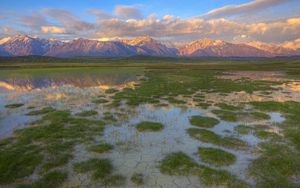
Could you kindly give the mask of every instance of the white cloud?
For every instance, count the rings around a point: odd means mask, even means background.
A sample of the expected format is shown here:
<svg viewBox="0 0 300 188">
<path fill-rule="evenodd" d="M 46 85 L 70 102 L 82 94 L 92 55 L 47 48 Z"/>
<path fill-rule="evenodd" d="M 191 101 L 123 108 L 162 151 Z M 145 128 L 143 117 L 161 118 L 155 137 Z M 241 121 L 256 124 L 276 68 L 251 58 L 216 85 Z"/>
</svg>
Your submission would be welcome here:
<svg viewBox="0 0 300 188">
<path fill-rule="evenodd" d="M 130 18 L 139 19 L 143 18 L 143 16 L 139 9 L 133 6 L 130 6 L 120 5 L 115 7 L 115 15 L 118 17 L 128 19 Z"/>
<path fill-rule="evenodd" d="M 289 0 L 256 0 L 251 2 L 239 5 L 232 5 L 226 6 L 212 10 L 205 14 L 200 17 L 211 19 L 220 18 L 221 18 L 239 15 L 243 15 L 251 13 L 256 13 L 258 12 L 277 5 L 291 1 Z"/>
<path fill-rule="evenodd" d="M 42 32 L 45 33 L 60 34 L 66 34 L 67 32 L 65 28 L 53 26 L 42 26 L 41 29 Z"/>
<path fill-rule="evenodd" d="M 173 16 L 171 15 L 166 15 L 162 18 L 165 20 L 172 20 L 173 18 Z"/>
</svg>

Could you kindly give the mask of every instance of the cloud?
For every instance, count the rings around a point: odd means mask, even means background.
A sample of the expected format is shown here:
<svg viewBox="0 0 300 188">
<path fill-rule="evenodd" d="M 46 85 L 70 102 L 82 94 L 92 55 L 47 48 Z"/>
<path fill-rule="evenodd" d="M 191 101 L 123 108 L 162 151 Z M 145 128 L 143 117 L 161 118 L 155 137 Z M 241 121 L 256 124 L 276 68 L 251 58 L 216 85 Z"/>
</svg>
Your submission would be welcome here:
<svg viewBox="0 0 300 188">
<path fill-rule="evenodd" d="M 166 20 L 164 19 L 158 19 L 152 16 L 141 20 L 132 19 L 126 20 L 115 19 L 103 20 L 99 23 L 100 27 L 96 34 L 97 36 L 106 37 L 133 37 L 143 35 L 148 35 L 156 37 L 173 37 L 174 39 L 193 40 L 207 37 L 211 38 L 227 40 L 233 40 L 238 38 L 245 39 L 253 39 L 268 42 L 280 42 L 288 40 L 293 40 L 300 37 L 300 18 L 292 18 L 283 20 L 268 22 L 261 22 L 249 24 L 225 19 L 218 19 L 206 20 L 199 18 L 182 19 L 178 18 Z"/>
<path fill-rule="evenodd" d="M 110 19 L 114 17 L 113 15 L 106 12 L 102 10 L 96 9 L 91 9 L 87 11 L 89 12 L 87 13 L 89 13 L 97 17 L 97 19 L 101 19 L 99 20 L 106 19 Z"/>
<path fill-rule="evenodd" d="M 66 34 L 67 32 L 65 28 L 53 26 L 42 26 L 41 29 L 42 32 L 45 33 L 60 34 Z"/>
<path fill-rule="evenodd" d="M 8 26 L 6 26 L 2 28 L 2 31 L 6 34 L 14 34 L 14 35 L 18 33 L 16 30 Z"/>
<path fill-rule="evenodd" d="M 54 19 L 60 23 L 63 27 L 67 28 L 67 30 L 74 31 L 74 33 L 83 31 L 90 30 L 94 28 L 94 24 L 81 20 L 81 19 L 70 12 L 62 9 L 44 9 L 43 12 L 46 16 L 48 16 Z"/>
<path fill-rule="evenodd" d="M 240 15 L 246 15 L 252 13 L 258 12 L 277 5 L 285 3 L 290 1 L 292 0 L 256 0 L 251 2 L 239 5 L 232 5 L 226 6 L 212 10 L 205 14 L 200 17 L 207 19 L 223 18 Z"/>
<path fill-rule="evenodd" d="M 21 25 L 32 29 L 36 29 L 40 28 L 41 25 L 48 25 L 48 23 L 45 17 L 39 13 L 32 13 L 31 15 L 27 16 L 21 16 L 17 18 L 17 21 L 21 23 Z"/>
<path fill-rule="evenodd" d="M 297 39 L 293 41 L 285 42 L 283 45 L 283 47 L 294 49 L 300 49 L 300 38 Z"/>
<path fill-rule="evenodd" d="M 133 37 L 147 35 L 154 37 L 171 40 L 180 42 L 185 41 L 189 41 L 204 38 L 218 39 L 232 41 L 246 41 L 253 40 L 265 42 L 278 42 L 291 41 L 300 38 L 300 17 L 289 18 L 272 21 L 244 22 L 238 19 L 222 18 L 207 19 L 200 17 L 187 18 L 185 19 L 169 15 L 166 15 L 162 18 L 157 18 L 154 14 L 147 17 L 142 17 L 139 10 L 132 6 L 118 6 L 112 14 L 96 9 L 87 10 L 89 14 L 95 15 L 97 19 L 93 22 L 89 22 L 64 9 L 46 9 L 36 12 L 32 12 L 28 15 L 14 14 L 9 15 L 11 26 L 13 28 L 17 28 L 19 33 L 25 33 L 31 35 L 37 35 L 45 37 L 67 37 L 69 39 L 74 37 L 95 38 Z M 1 34 L 8 35 L 9 31 Z M 261 0 L 256 2 L 266 2 Z M 274 0 L 269 0 L 274 3 Z"/>
<path fill-rule="evenodd" d="M 133 6 L 130 6 L 120 5 L 115 7 L 115 15 L 118 17 L 128 19 L 142 19 L 143 17 L 142 12 L 141 14 L 140 10 Z"/>
<path fill-rule="evenodd" d="M 171 15 L 166 15 L 162 18 L 165 20 L 172 20 L 173 18 L 173 16 Z"/>
</svg>

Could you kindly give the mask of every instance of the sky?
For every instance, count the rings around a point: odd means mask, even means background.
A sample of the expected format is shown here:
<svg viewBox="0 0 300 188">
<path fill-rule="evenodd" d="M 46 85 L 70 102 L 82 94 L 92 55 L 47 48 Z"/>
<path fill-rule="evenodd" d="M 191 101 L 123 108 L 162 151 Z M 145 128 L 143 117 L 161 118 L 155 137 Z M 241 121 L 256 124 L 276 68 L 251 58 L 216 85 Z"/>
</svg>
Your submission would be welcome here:
<svg viewBox="0 0 300 188">
<path fill-rule="evenodd" d="M 212 0 L 208 1 L 200 0 L 144 0 L 140 1 L 132 0 L 112 0 L 108 1 L 102 0 L 45 0 L 41 1 L 33 0 L 1 0 L 0 9 L 0 37 L 2 38 L 19 34 L 24 35 L 36 36 L 43 38 L 54 38 L 61 39 L 84 38 L 102 40 L 108 40 L 116 38 L 130 38 L 147 35 L 157 39 L 175 42 L 187 42 L 204 38 L 218 39 L 235 42 L 240 42 L 259 41 L 269 43 L 280 43 L 291 41 L 299 40 L 300 36 L 300 0 Z"/>
</svg>

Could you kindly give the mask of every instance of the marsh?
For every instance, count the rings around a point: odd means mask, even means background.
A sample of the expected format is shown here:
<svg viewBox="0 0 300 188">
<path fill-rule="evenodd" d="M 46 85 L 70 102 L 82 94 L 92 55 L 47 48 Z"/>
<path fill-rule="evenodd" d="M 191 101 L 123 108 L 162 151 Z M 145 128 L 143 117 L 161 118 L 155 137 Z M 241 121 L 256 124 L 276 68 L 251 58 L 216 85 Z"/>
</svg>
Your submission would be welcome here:
<svg viewBox="0 0 300 188">
<path fill-rule="evenodd" d="M 28 69 L 25 63 L 16 68 L 4 63 L 6 69 L 0 69 L 0 187 L 10 186 L 17 187 L 100 187 L 204 187 L 298 187 L 300 176 L 300 139 L 299 123 L 300 103 L 300 91 L 287 86 L 300 81 L 300 64 L 295 59 L 285 63 L 275 61 L 231 62 L 206 62 L 170 63 L 165 58 L 154 64 L 142 59 L 137 63 L 127 63 L 120 60 L 111 64 L 106 63 L 80 64 L 66 64 L 57 68 L 55 64 L 44 64 Z M 262 73 L 259 66 L 266 67 Z"/>
</svg>

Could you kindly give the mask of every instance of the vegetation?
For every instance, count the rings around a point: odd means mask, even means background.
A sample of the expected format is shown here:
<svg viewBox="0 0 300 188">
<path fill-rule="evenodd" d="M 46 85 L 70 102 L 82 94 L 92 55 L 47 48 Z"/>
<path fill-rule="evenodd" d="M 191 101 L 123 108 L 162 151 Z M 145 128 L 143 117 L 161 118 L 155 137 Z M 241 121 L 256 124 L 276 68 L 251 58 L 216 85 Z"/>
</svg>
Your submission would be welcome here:
<svg viewBox="0 0 300 188">
<path fill-rule="evenodd" d="M 271 100 L 272 91 L 281 89 L 272 86 L 286 82 L 265 81 L 246 79 L 230 80 L 219 78 L 225 71 L 281 71 L 286 74 L 284 78 L 300 79 L 300 62 L 299 58 L 286 59 L 282 58 L 271 59 L 207 58 L 195 59 L 191 58 L 167 58 L 137 57 L 109 59 L 110 58 L 81 57 L 70 59 L 65 59 L 45 57 L 16 57 L 10 58 L 0 57 L 0 79 L 5 78 L 10 75 L 25 76 L 29 75 L 35 77 L 60 73 L 74 75 L 80 74 L 84 71 L 90 74 L 104 74 L 113 72 L 117 74 L 142 76 L 135 88 L 113 89 L 106 90 L 105 94 L 99 93 L 98 97 L 91 101 L 97 104 L 102 104 L 109 109 L 104 110 L 103 119 L 106 123 L 116 122 L 120 116 L 116 114 L 121 110 L 120 105 L 124 103 L 134 107 L 143 104 L 154 104 L 156 107 L 178 105 L 183 108 L 192 100 L 197 107 L 204 108 L 212 107 L 212 112 L 222 120 L 232 122 L 246 121 L 252 123 L 238 125 L 233 129 L 240 135 L 251 134 L 261 139 L 261 143 L 255 147 L 257 156 L 250 164 L 247 172 L 255 181 L 254 187 L 299 187 L 300 151 L 300 103 L 295 101 L 277 102 Z M 74 149 L 77 144 L 86 145 L 92 156 L 103 156 L 96 153 L 105 153 L 110 151 L 115 147 L 106 143 L 95 144 L 103 132 L 105 123 L 85 118 L 97 114 L 95 111 L 84 111 L 73 117 L 69 111 L 59 111 L 47 106 L 41 109 L 29 106 L 24 110 L 29 110 L 28 116 L 41 115 L 41 119 L 32 123 L 28 128 L 16 130 L 12 137 L 0 141 L 0 186 L 33 187 L 60 187 L 66 181 L 68 174 L 62 170 L 71 165 L 70 161 L 74 156 Z M 203 186 L 222 187 L 244 187 L 248 186 L 224 169 L 236 161 L 236 157 L 225 149 L 218 149 L 200 147 L 198 151 L 199 156 L 203 163 L 199 164 L 186 154 L 179 152 L 169 154 L 160 163 L 159 168 L 161 172 L 168 175 L 190 176 L 198 176 Z M 187 133 L 194 139 L 220 147 L 231 149 L 246 149 L 248 154 L 253 149 L 239 138 L 217 134 L 209 129 L 218 124 L 219 120 L 212 118 L 197 116 L 191 116 L 190 123 L 199 128 L 188 128 Z M 74 164 L 74 170 L 78 173 L 90 173 L 94 181 L 99 181 L 103 187 L 108 186 L 119 186 L 124 184 L 126 177 L 115 173 L 111 160 L 94 158 Z M 222 97 L 236 92 L 245 92 L 249 94 L 256 92 L 263 97 L 270 97 L 265 100 L 240 104 L 233 101 L 224 101 Z M 136 126 L 138 131 L 161 131 L 165 125 L 153 122 L 142 122 Z M 280 112 L 287 119 L 281 124 L 268 122 L 270 119 L 269 112 Z M 134 184 L 141 185 L 145 184 L 143 174 L 133 174 L 130 178 Z M 25 105 L 20 103 L 6 105 L 5 108 L 18 108 Z M 210 93 L 221 96 L 220 100 L 215 101 L 209 98 Z M 278 133 L 271 131 L 273 126 L 279 126 Z M 38 177 L 34 182 L 30 181 L 33 174 Z M 252 122 L 264 120 L 257 125 Z"/>
<path fill-rule="evenodd" d="M 75 114 L 78 116 L 85 117 L 96 115 L 98 114 L 98 112 L 93 110 L 88 110 L 90 111 L 83 111 L 79 113 Z"/>
<path fill-rule="evenodd" d="M 56 167 L 66 165 L 72 157 L 73 148 L 76 143 L 82 143 L 92 139 L 95 135 L 103 133 L 104 127 L 104 123 L 101 121 L 95 121 L 72 117 L 69 112 L 63 111 L 52 111 L 43 116 L 43 118 L 32 124 L 35 126 L 15 131 L 15 138 L 2 141 L 2 146 L 0 149 L 0 184 L 6 184 L 11 183 L 18 179 L 31 175 L 35 170 L 39 169 L 46 172 Z"/>
<path fill-rule="evenodd" d="M 94 179 L 103 179 L 108 176 L 112 174 L 113 168 L 113 167 L 110 160 L 106 159 L 91 159 L 89 160 L 77 163 L 74 164 L 74 168 L 75 172 L 82 173 L 90 172 L 91 171 L 93 172 L 92 175 Z"/>
<path fill-rule="evenodd" d="M 194 138 L 203 142 L 215 144 L 215 145 L 224 147 L 229 148 L 241 149 L 245 149 L 248 147 L 246 143 L 243 141 L 236 138 L 230 137 L 223 137 L 214 133 L 214 132 L 208 130 L 202 129 L 193 128 L 189 128 L 187 131 L 189 135 L 193 138 Z"/>
<path fill-rule="evenodd" d="M 229 165 L 233 164 L 236 160 L 236 159 L 235 155 L 232 154 L 223 150 L 214 148 L 206 148 L 200 147 L 198 150 L 198 152 L 201 158 L 201 160 L 207 163 L 212 164 L 218 166 L 222 166 Z"/>
<path fill-rule="evenodd" d="M 223 110 L 235 111 L 242 110 L 242 107 L 238 106 L 231 105 L 226 103 L 219 103 L 215 106 L 217 106 Z"/>
<path fill-rule="evenodd" d="M 209 117 L 196 116 L 192 116 L 190 119 L 190 122 L 192 125 L 204 128 L 211 128 L 218 124 L 220 122 L 217 119 Z"/>
<path fill-rule="evenodd" d="M 41 108 L 43 109 L 28 112 L 27 115 L 32 116 L 36 115 L 40 115 L 47 114 L 47 113 L 55 111 L 56 110 L 51 107 L 44 107 L 46 108 Z"/>
<path fill-rule="evenodd" d="M 17 103 L 13 104 L 8 104 L 4 106 L 7 108 L 12 108 L 10 109 L 18 108 L 24 105 L 25 104 L 20 103 Z"/>
<path fill-rule="evenodd" d="M 250 133 L 253 129 L 252 127 L 244 125 L 239 125 L 237 126 L 233 129 L 239 133 L 239 134 L 246 135 Z"/>
<path fill-rule="evenodd" d="M 141 132 L 146 132 L 150 131 L 155 132 L 160 131 L 164 128 L 163 124 L 157 122 L 153 122 L 145 121 L 143 122 L 142 122 L 136 125 L 137 130 Z"/>
<path fill-rule="evenodd" d="M 143 185 L 144 183 L 144 178 L 143 174 L 139 173 L 134 173 L 131 178 L 131 181 L 136 185 Z"/>
<path fill-rule="evenodd" d="M 265 120 L 269 120 L 270 118 L 271 117 L 267 114 L 260 112 L 239 112 L 235 111 L 219 110 L 213 110 L 212 112 L 222 119 L 222 120 L 230 122 L 235 122 L 247 119 L 253 121 Z"/>
<path fill-rule="evenodd" d="M 214 186 L 237 187 L 247 187 L 247 184 L 239 180 L 228 172 L 226 171 L 213 169 L 206 166 L 197 164 L 195 161 L 185 154 L 181 152 L 175 152 L 177 153 L 172 153 L 168 155 L 161 161 L 160 166 L 160 171 L 165 174 L 174 175 L 179 175 L 183 176 L 192 175 L 198 176 L 204 185 L 210 186 Z"/>
<path fill-rule="evenodd" d="M 90 147 L 89 150 L 95 152 L 100 153 L 104 153 L 109 151 L 113 149 L 114 148 L 113 145 L 112 145 L 105 143 L 100 143 L 102 144 L 95 145 Z"/>
</svg>

